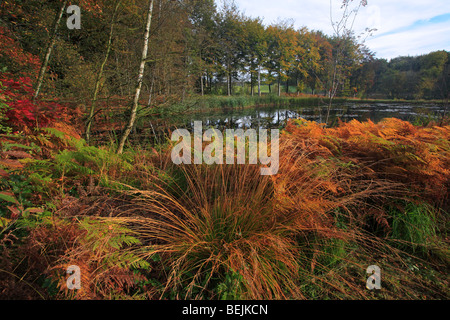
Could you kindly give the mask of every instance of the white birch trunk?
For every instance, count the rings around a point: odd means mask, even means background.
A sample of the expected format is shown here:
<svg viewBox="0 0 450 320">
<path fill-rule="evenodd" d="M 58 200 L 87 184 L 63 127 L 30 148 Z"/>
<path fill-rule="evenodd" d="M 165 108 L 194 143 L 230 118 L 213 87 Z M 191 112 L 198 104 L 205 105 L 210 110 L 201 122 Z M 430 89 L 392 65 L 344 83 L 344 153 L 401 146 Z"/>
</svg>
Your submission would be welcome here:
<svg viewBox="0 0 450 320">
<path fill-rule="evenodd" d="M 117 0 L 114 10 L 113 16 L 111 20 L 110 31 L 107 46 L 107 48 L 104 59 L 102 63 L 99 71 L 97 75 L 94 93 L 88 119 L 87 121 L 86 130 L 85 137 L 86 135 L 86 141 L 89 145 L 90 141 L 90 136 L 92 124 L 94 116 L 95 108 L 98 96 L 100 89 L 100 84 L 104 69 L 105 66 L 108 60 L 111 49 L 112 40 L 114 31 L 114 27 L 116 15 L 121 2 L 121 0 Z"/>
<path fill-rule="evenodd" d="M 154 0 L 150 0 L 149 5 L 146 28 L 144 38 L 144 44 L 140 66 L 138 76 L 138 78 L 135 95 L 129 121 L 123 133 L 118 147 L 117 154 L 122 154 L 125 143 L 134 125 L 136 118 L 139 101 L 142 85 L 145 67 L 148 52 L 148 48 L 150 31 L 151 22 L 152 18 L 153 6 Z"/>
<path fill-rule="evenodd" d="M 40 92 L 44 79 L 44 78 L 50 57 L 54 46 L 56 41 L 56 37 L 57 31 L 65 9 L 67 2 L 67 0 L 65 0 L 60 10 L 56 19 L 52 34 L 51 34 L 48 45 L 45 57 L 40 69 L 39 75 L 34 95 L 32 101 L 34 102 L 37 98 Z M 39 114 L 36 114 L 36 119 L 38 115 Z"/>
</svg>

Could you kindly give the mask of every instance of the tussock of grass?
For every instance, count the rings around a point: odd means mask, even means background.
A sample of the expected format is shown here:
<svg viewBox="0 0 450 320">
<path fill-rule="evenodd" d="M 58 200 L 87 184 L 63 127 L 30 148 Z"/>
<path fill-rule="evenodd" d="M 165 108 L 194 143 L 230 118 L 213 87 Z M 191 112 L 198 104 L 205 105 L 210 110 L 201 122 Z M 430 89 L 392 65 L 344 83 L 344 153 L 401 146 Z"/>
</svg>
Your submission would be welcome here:
<svg viewBox="0 0 450 320">
<path fill-rule="evenodd" d="M 241 298 L 258 299 L 275 299 L 286 298 L 287 294 L 299 296 L 295 281 L 295 275 L 298 269 L 296 261 L 297 246 L 289 237 L 290 230 L 280 222 L 285 219 L 276 215 L 273 184 L 270 178 L 261 176 L 258 167 L 250 165 L 239 166 L 219 165 L 213 166 L 197 165 L 182 168 L 188 186 L 186 190 L 180 190 L 177 196 L 162 192 L 135 190 L 130 193 L 140 195 L 135 199 L 138 213 L 128 220 L 145 241 L 149 243 L 148 252 L 149 256 L 159 253 L 164 255 L 170 271 L 165 290 L 179 290 L 181 298 L 197 298 L 206 291 L 211 295 L 219 284 L 225 281 L 225 275 L 235 273 L 242 277 L 242 285 L 245 289 Z M 194 295 L 195 288 L 202 288 Z"/>
</svg>

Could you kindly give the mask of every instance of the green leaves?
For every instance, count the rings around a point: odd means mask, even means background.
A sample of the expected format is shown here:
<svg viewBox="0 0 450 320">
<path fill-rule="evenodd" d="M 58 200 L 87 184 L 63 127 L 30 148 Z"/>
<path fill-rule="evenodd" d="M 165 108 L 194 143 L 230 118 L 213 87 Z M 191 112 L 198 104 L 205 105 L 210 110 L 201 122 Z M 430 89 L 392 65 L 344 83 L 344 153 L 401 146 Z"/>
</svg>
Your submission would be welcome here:
<svg viewBox="0 0 450 320">
<path fill-rule="evenodd" d="M 7 202 L 12 204 L 10 205 L 6 205 L 5 208 L 9 214 L 10 218 L 0 216 L 0 229 L 2 232 L 14 222 L 17 222 L 17 227 L 22 228 L 33 227 L 40 219 L 44 217 L 45 213 L 44 208 L 34 207 L 25 207 L 16 197 L 13 192 L 0 192 L 0 200 Z M 28 201 L 24 201 L 24 202 L 28 204 Z"/>
<path fill-rule="evenodd" d="M 396 208 L 391 208 L 390 214 L 392 221 L 392 230 L 391 239 L 396 240 L 394 245 L 402 249 L 412 250 L 413 252 L 418 251 L 427 252 L 427 248 L 433 243 L 437 228 L 436 215 L 433 208 L 425 203 L 419 204 L 410 203 L 406 203 L 404 211 L 400 211 Z"/>
<path fill-rule="evenodd" d="M 19 203 L 12 193 L 8 192 L 0 192 L 0 198 L 1 200 L 16 204 L 20 204 Z"/>
<path fill-rule="evenodd" d="M 242 275 L 234 271 L 230 271 L 225 274 L 225 278 L 222 282 L 217 285 L 216 290 L 220 300 L 237 300 L 241 299 L 244 291 L 244 279 Z"/>
<path fill-rule="evenodd" d="M 133 232 L 116 219 L 108 218 L 100 218 L 96 219 L 91 217 L 85 217 L 80 222 L 80 227 L 88 232 L 81 241 L 84 247 L 89 249 L 97 255 L 102 256 L 102 266 L 106 268 L 116 266 L 124 268 L 145 269 L 149 268 L 150 264 L 138 256 L 136 251 L 129 250 L 134 246 L 140 245 L 141 241 L 132 235 Z"/>
<path fill-rule="evenodd" d="M 296 31 L 290 25 L 277 25 L 267 27 L 268 39 L 268 56 L 270 61 L 269 67 L 273 72 L 278 74 L 278 76 L 281 80 L 285 80 L 288 78 L 287 73 L 293 67 L 296 55 L 300 50 Z"/>
</svg>

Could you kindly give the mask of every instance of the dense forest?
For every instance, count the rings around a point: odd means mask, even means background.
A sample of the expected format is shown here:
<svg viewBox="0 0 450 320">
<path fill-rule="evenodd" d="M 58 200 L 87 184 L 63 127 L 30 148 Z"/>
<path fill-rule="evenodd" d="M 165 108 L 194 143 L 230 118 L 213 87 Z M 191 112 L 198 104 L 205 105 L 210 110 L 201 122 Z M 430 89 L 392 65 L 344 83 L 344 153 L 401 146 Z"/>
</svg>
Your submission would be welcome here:
<svg viewBox="0 0 450 320">
<path fill-rule="evenodd" d="M 156 0 L 153 9 L 143 94 L 150 103 L 173 96 L 182 97 L 193 93 L 208 94 L 257 94 L 261 85 L 268 86 L 269 91 L 275 93 L 285 92 L 325 93 L 330 91 L 333 63 L 338 51 L 342 51 L 342 67 L 344 75 L 337 96 L 350 96 L 407 99 L 444 99 L 448 96 L 449 52 L 439 51 L 416 57 L 399 57 L 391 60 L 379 59 L 354 34 L 341 39 L 306 27 L 296 30 L 288 19 L 265 27 L 261 19 L 247 17 L 232 3 L 226 2 L 224 7 L 218 9 L 214 1 L 172 1 Z M 86 1 L 79 1 L 82 12 L 81 29 L 70 29 L 65 26 L 66 18 L 55 24 L 64 1 L 31 1 L 5 2 L 1 4 L 1 31 L 4 41 L 13 42 L 34 59 L 44 58 L 50 42 L 54 40 L 54 47 L 50 57 L 42 94 L 54 91 L 59 97 L 70 98 L 88 105 L 98 85 L 97 99 L 105 99 L 112 95 L 128 96 L 134 94 L 135 78 L 142 52 L 142 34 L 146 23 L 147 1 Z M 35 76 L 36 70 L 26 70 L 15 60 L 22 57 L 10 55 L 11 46 L 2 46 L 0 57 L 2 71 Z"/>
<path fill-rule="evenodd" d="M 259 169 L 266 164 L 214 165 L 175 165 L 170 157 L 174 142 L 168 138 L 157 140 L 129 140 L 139 118 L 151 119 L 168 111 L 184 112 L 190 108 L 226 108 L 250 105 L 254 106 L 312 99 L 327 106 L 334 101 L 364 99 L 414 100 L 448 105 L 450 89 L 450 52 L 443 50 L 423 55 L 380 59 L 362 41 L 372 33 L 357 35 L 347 28 L 331 36 L 305 26 L 297 30 L 289 19 L 266 25 L 262 19 L 245 16 L 231 0 L 219 6 L 212 0 L 47 0 L 0 1 L 0 299 L 227 299 L 448 299 L 449 238 L 448 225 L 450 174 L 450 128 L 447 114 L 415 124 L 392 117 L 381 121 L 338 121 L 333 125 L 293 118 L 280 126 L 279 174 L 261 177 Z M 373 264 L 382 269 L 382 287 L 373 290 L 366 269 Z M 73 283 L 66 279 L 70 269 L 81 277 Z M 368 1 L 342 1 L 344 6 Z"/>
</svg>

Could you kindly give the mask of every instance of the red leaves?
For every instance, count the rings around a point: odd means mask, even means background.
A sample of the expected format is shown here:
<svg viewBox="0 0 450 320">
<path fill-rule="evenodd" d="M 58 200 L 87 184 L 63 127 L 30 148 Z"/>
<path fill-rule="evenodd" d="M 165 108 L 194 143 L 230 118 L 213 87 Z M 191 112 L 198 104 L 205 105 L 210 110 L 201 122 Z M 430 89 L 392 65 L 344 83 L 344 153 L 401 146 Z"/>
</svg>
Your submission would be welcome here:
<svg viewBox="0 0 450 320">
<path fill-rule="evenodd" d="M 0 76 L 0 120 L 7 120 L 7 126 L 11 127 L 15 130 L 21 130 L 25 127 L 34 127 L 38 121 L 39 126 L 44 127 L 55 121 L 64 110 L 60 105 L 54 102 L 50 102 L 40 101 L 34 104 L 31 100 L 34 92 L 32 80 L 37 78 L 41 63 L 39 58 L 23 50 L 18 41 L 14 40 L 12 35 L 7 28 L 0 27 L 0 61 L 7 69 L 8 73 L 2 73 Z M 7 107 L 5 111 L 5 104 Z"/>
<path fill-rule="evenodd" d="M 36 119 L 33 114 L 34 105 L 28 100 L 20 100 L 13 102 L 10 104 L 11 110 L 7 112 L 7 117 L 10 119 L 15 119 L 16 122 L 24 125 L 31 124 L 33 120 L 34 122 Z"/>
<path fill-rule="evenodd" d="M 30 100 L 32 90 L 31 85 L 31 80 L 28 78 L 21 78 L 17 81 L 12 79 L 0 79 L 0 96 L 2 99 L 9 107 L 5 114 L 8 119 L 8 124 L 15 127 L 22 126 L 30 126 L 35 119 L 33 112 L 35 108 L 34 104 Z"/>
<path fill-rule="evenodd" d="M 41 63 L 38 57 L 34 55 L 23 50 L 18 42 L 14 40 L 12 35 L 7 28 L 0 27 L 0 61 L 4 63 L 8 68 L 8 72 L 12 72 L 19 75 L 23 77 L 28 77 L 35 78 L 38 74 Z"/>
<path fill-rule="evenodd" d="M 4 73 L 0 79 L 0 103 L 5 103 L 9 107 L 5 115 L 7 117 L 8 125 L 19 130 L 24 127 L 34 127 L 39 119 L 39 126 L 44 127 L 55 121 L 62 112 L 64 108 L 55 102 L 50 102 L 40 101 L 34 104 L 31 100 L 34 91 L 32 87 L 32 80 L 28 77 L 21 77 L 17 80 L 12 79 L 12 75 Z"/>
<path fill-rule="evenodd" d="M 9 173 L 2 169 L 0 169 L 0 177 L 5 178 L 9 178 Z"/>
</svg>

